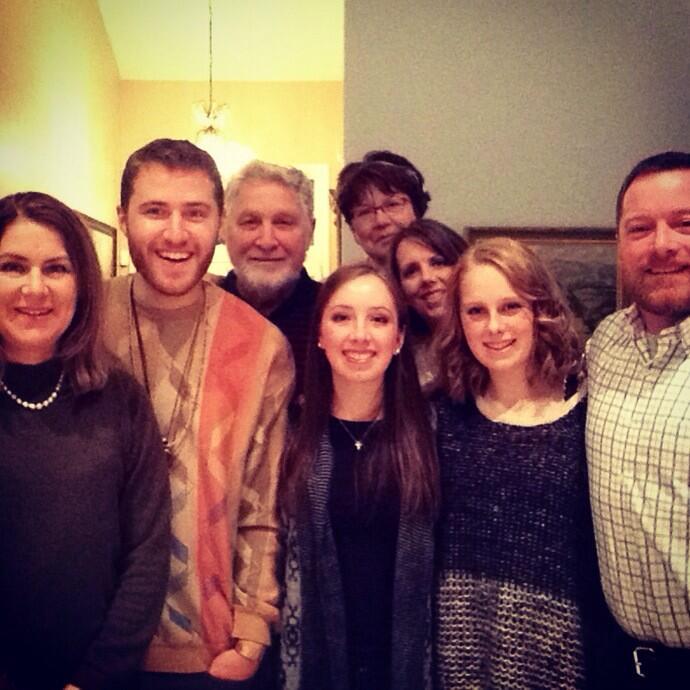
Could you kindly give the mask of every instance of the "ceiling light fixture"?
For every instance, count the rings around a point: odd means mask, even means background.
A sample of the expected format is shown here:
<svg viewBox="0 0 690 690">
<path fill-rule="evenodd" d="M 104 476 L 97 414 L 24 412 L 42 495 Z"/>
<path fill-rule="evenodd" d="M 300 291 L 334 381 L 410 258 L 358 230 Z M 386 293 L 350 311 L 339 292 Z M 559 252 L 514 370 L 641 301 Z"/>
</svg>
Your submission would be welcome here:
<svg viewBox="0 0 690 690">
<path fill-rule="evenodd" d="M 209 60 L 208 101 L 199 101 L 193 105 L 194 118 L 200 128 L 197 132 L 195 139 L 197 145 L 208 152 L 215 159 L 224 183 L 241 167 L 256 157 L 252 149 L 238 142 L 226 140 L 221 133 L 226 124 L 228 113 L 228 107 L 226 103 L 217 104 L 213 98 L 213 2 L 209 0 L 208 5 L 209 27 Z"/>
</svg>

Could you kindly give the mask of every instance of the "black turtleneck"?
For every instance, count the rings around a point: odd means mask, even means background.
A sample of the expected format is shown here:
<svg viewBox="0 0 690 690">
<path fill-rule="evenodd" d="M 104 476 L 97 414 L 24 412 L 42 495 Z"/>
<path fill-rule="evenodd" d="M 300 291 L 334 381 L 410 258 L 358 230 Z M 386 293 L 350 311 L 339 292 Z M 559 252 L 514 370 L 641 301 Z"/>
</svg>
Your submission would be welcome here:
<svg viewBox="0 0 690 690">
<path fill-rule="evenodd" d="M 2 376 L 3 383 L 18 397 L 28 402 L 40 402 L 44 400 L 52 393 L 56 386 L 62 371 L 62 362 L 58 359 L 51 359 L 38 364 L 23 364 L 11 362 L 6 362 Z M 7 395 L 3 391 L 2 395 Z"/>
</svg>

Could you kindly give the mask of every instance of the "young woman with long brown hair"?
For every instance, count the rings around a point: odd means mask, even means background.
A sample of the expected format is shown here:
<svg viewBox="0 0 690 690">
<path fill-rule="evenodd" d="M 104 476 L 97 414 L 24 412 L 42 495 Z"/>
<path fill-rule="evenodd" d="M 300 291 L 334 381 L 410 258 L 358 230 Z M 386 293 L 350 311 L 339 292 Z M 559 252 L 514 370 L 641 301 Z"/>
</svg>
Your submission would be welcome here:
<svg viewBox="0 0 690 690">
<path fill-rule="evenodd" d="M 318 301 L 311 336 L 302 419 L 288 454 L 284 487 L 289 526 L 286 577 L 287 593 L 283 611 L 282 661 L 287 687 L 305 690 L 417 690 L 424 686 L 432 557 L 432 524 L 437 502 L 437 474 L 433 439 L 411 352 L 405 341 L 405 311 L 401 299 L 386 278 L 368 264 L 342 266 L 324 282 Z"/>
</svg>

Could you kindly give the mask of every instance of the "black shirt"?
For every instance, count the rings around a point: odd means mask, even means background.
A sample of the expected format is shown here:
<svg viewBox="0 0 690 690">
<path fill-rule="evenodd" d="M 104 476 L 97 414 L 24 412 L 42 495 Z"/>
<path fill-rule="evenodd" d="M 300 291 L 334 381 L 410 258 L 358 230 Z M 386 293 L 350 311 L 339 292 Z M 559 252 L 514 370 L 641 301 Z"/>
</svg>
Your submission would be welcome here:
<svg viewBox="0 0 690 690">
<path fill-rule="evenodd" d="M 388 487 L 376 497 L 362 488 L 362 477 L 367 473 L 363 463 L 377 462 L 375 450 L 379 437 L 377 423 L 370 429 L 371 422 L 345 422 L 332 418 L 330 422 L 330 433 L 334 456 L 334 462 L 330 495 L 329 510 L 340 569 L 345 607 L 350 685 L 356 690 L 385 690 L 391 688 L 391 668 L 393 591 L 399 516 L 399 499 L 397 490 Z M 363 441 L 362 450 L 356 450 L 352 436 Z M 350 430 L 351 437 L 343 426 Z"/>
<path fill-rule="evenodd" d="M 312 279 L 303 268 L 293 291 L 286 300 L 265 317 L 272 323 L 285 335 L 292 349 L 296 368 L 296 384 L 294 394 L 296 400 L 303 390 L 303 380 L 311 322 L 318 293 L 320 287 L 320 283 Z M 220 288 L 244 300 L 237 287 L 237 274 L 231 270 L 219 283 Z"/>
</svg>

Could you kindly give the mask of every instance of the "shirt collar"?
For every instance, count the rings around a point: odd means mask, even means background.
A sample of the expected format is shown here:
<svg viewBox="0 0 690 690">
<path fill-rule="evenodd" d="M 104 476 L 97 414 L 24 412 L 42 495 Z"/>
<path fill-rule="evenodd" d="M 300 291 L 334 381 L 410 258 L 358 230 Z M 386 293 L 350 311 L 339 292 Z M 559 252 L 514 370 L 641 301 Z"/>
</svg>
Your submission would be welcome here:
<svg viewBox="0 0 690 690">
<path fill-rule="evenodd" d="M 670 338 L 681 342 L 687 356 L 690 356 L 690 315 L 683 320 L 659 332 L 656 336 L 658 340 Z M 632 330 L 633 339 L 637 342 L 641 340 L 646 341 L 650 334 L 646 331 L 642 317 L 636 304 L 633 304 L 624 310 L 624 314 Z"/>
</svg>

